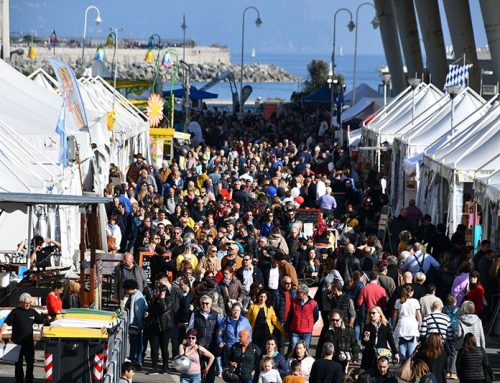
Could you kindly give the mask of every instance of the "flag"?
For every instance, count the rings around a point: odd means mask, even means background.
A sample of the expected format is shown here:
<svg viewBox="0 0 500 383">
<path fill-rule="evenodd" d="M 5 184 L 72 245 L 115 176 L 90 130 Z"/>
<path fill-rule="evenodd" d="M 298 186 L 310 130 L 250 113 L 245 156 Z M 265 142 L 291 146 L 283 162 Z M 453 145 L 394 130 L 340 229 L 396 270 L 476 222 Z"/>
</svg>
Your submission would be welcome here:
<svg viewBox="0 0 500 383">
<path fill-rule="evenodd" d="M 172 60 L 171 62 L 171 57 L 169 52 L 167 52 L 164 56 L 161 64 L 163 67 L 168 68 L 171 66 Z"/>
<path fill-rule="evenodd" d="M 449 66 L 449 70 L 446 79 L 444 87 L 445 93 L 448 86 L 458 86 L 464 89 L 468 84 L 469 72 L 473 64 L 462 65 L 458 65 L 452 64 Z"/>
<path fill-rule="evenodd" d="M 67 146 L 67 142 L 65 128 L 65 111 L 66 107 L 63 104 L 57 124 L 55 132 L 60 136 L 60 148 L 59 163 L 65 167 L 67 166 L 67 153 L 68 149 Z"/>
</svg>

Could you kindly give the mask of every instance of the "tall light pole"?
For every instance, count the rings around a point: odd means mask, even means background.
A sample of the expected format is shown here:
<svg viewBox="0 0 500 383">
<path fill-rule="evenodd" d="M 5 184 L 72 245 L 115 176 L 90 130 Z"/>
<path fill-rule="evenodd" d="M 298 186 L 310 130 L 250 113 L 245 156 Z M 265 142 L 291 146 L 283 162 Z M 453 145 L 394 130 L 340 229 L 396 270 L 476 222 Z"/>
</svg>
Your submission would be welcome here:
<svg viewBox="0 0 500 383">
<path fill-rule="evenodd" d="M 155 33 L 150 36 L 148 40 L 148 50 L 146 54 L 145 61 L 150 63 L 155 62 L 153 82 L 152 83 L 152 93 L 156 92 L 155 86 L 159 68 L 159 62 L 161 46 L 161 39 L 159 35 Z M 154 55 L 153 51 L 155 48 L 158 50 L 156 60 L 154 59 Z M 156 37 L 157 43 L 155 46 L 154 41 Z"/>
<path fill-rule="evenodd" d="M 350 10 L 346 8 L 341 8 L 336 11 L 334 15 L 333 34 L 333 47 L 331 61 L 332 59 L 332 79 L 335 80 L 335 62 L 336 40 L 336 19 L 337 15 L 341 12 L 347 12 L 350 16 L 350 20 L 347 26 L 350 32 L 354 31 L 355 25 L 353 21 L 353 16 Z M 335 88 L 333 85 L 331 88 L 330 112 L 331 116 L 331 121 L 332 135 L 333 133 L 333 125 L 334 105 L 335 101 L 334 98 Z"/>
<path fill-rule="evenodd" d="M 241 54 L 241 61 L 240 84 L 240 96 L 239 115 L 239 119 L 242 120 L 243 114 L 243 95 L 242 90 L 243 76 L 244 54 L 244 43 L 245 21 L 245 15 L 248 10 L 253 9 L 257 14 L 257 18 L 255 21 L 256 26 L 258 27 L 262 24 L 262 20 L 260 18 L 260 14 L 257 8 L 253 6 L 248 6 L 250 7 L 245 8 L 243 12 L 242 23 L 242 31 Z"/>
<path fill-rule="evenodd" d="M 93 9 L 97 12 L 97 14 L 95 20 L 96 25 L 100 24 L 102 21 L 100 13 L 100 11 L 96 6 L 92 5 L 88 6 L 85 12 L 84 23 L 83 35 L 82 46 L 82 68 L 84 64 L 84 55 L 85 43 L 87 28 L 87 20 L 88 12 Z"/>
<path fill-rule="evenodd" d="M 50 36 L 49 40 L 51 47 L 52 45 L 53 51 L 53 56 L 55 56 L 55 47 L 58 42 L 57 34 L 56 34 L 55 30 L 53 30 Z"/>
<path fill-rule="evenodd" d="M 372 7 L 376 12 L 375 6 L 371 3 L 365 2 L 360 4 L 356 10 L 356 17 L 355 24 L 358 28 L 356 28 L 355 35 L 354 55 L 353 74 L 352 100 L 351 105 L 354 105 L 356 100 L 356 81 L 357 59 L 357 48 L 359 24 L 358 22 L 359 12 L 362 7 L 367 5 Z M 380 24 L 380 22 L 376 14 L 371 22 L 374 29 L 377 29 Z"/>
<path fill-rule="evenodd" d="M 112 63 L 113 71 L 113 86 L 116 90 L 117 76 L 117 68 L 116 55 L 118 44 L 118 32 L 123 30 L 124 28 L 123 27 L 117 28 L 110 27 L 110 31 L 111 31 L 108 36 L 106 41 L 106 45 L 109 46 L 113 45 L 114 46 Z M 115 97 L 113 100 L 113 108 L 114 110 Z"/>
<path fill-rule="evenodd" d="M 186 41 L 186 31 L 187 27 L 186 22 L 185 15 L 183 15 L 183 22 L 181 26 L 181 28 L 183 31 L 183 56 L 182 60 L 185 61 L 185 51 L 186 45 L 185 47 Z"/>
</svg>

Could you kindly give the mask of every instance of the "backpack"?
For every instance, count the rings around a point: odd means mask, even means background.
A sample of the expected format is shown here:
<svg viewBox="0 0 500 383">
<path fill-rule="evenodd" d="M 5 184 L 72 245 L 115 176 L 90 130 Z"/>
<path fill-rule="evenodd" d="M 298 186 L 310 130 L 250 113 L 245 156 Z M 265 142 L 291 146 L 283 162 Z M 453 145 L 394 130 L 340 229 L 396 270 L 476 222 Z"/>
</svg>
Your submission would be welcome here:
<svg viewBox="0 0 500 383">
<path fill-rule="evenodd" d="M 443 313 L 447 315 L 450 319 L 450 325 L 453 330 L 454 333 L 456 333 L 457 326 L 458 320 L 458 313 L 459 309 L 458 307 L 454 307 L 451 311 L 448 306 L 443 309 Z"/>
</svg>

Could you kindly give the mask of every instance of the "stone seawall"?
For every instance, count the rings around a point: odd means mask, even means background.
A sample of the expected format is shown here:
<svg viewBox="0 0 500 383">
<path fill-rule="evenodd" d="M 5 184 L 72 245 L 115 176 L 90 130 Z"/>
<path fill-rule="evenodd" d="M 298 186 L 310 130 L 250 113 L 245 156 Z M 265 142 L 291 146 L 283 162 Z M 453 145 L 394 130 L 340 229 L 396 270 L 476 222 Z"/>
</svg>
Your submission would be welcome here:
<svg viewBox="0 0 500 383">
<path fill-rule="evenodd" d="M 232 72 L 237 83 L 240 78 L 240 64 L 230 64 L 229 55 L 229 49 L 223 48 L 199 47 L 201 48 L 186 48 L 186 62 L 192 65 L 190 82 L 207 82 L 227 71 Z M 119 79 L 140 80 L 152 80 L 155 68 L 154 63 L 148 63 L 144 61 L 147 49 L 117 49 L 117 71 Z M 288 73 L 277 65 L 259 64 L 245 64 L 243 82 L 295 82 L 303 80 Z M 53 51 L 43 47 L 37 48 L 37 57 L 32 62 L 26 59 L 27 47 L 21 47 L 25 51 L 23 56 L 14 55 L 10 63 L 18 70 L 27 75 L 40 67 L 49 73 L 54 73 L 48 61 L 48 57 L 53 57 Z M 83 68 L 81 64 L 81 48 L 56 48 L 55 57 L 69 64 L 78 75 L 83 74 Z M 111 78 L 110 70 L 113 53 L 112 48 L 106 48 L 105 58 L 107 62 L 103 65 L 94 61 L 96 47 L 85 47 L 85 67 L 98 64 L 105 67 L 97 72 Z M 170 80 L 173 69 L 160 67 L 160 73 L 165 80 Z M 182 48 L 171 48 L 178 53 L 180 60 L 182 57 Z M 12 47 L 13 51 L 20 47 Z M 174 54 L 171 59 L 175 61 Z M 177 78 L 182 79 L 182 74 Z"/>
</svg>

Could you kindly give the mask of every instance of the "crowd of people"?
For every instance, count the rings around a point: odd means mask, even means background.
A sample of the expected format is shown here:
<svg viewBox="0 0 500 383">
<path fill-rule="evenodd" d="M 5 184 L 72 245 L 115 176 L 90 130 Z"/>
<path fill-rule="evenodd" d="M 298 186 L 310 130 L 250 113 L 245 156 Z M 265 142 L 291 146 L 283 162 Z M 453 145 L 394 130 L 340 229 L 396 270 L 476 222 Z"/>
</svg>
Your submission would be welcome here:
<svg viewBox="0 0 500 383">
<path fill-rule="evenodd" d="M 483 325 L 499 281 L 500 262 L 486 240 L 467 248 L 466 226 L 460 225 L 449 239 L 442 224 L 434 225 L 429 215 L 423 215 L 413 201 L 390 220 L 386 240 L 377 237 L 378 219 L 389 200 L 384 177 L 350 158 L 348 150 L 330 142 L 325 132 L 308 136 L 291 128 L 300 126 L 291 116 L 286 122 L 267 121 L 268 130 L 257 140 L 250 140 L 253 131 L 261 122 L 257 116 L 247 117 L 248 131 L 222 115 L 207 115 L 204 122 L 211 134 L 207 144 L 185 150 L 184 156 L 157 168 L 147 164 L 140 153 L 120 185 L 110 185 L 105 193 L 115 199 L 107 208 L 109 219 L 108 238 L 113 250 L 125 253 L 124 260 L 115 270 L 115 293 L 121 305 L 131 311 L 130 360 L 135 369 L 142 369 L 148 342 L 151 348 L 151 374 L 170 372 L 169 355 L 186 355 L 191 361 L 189 370 L 181 373 L 181 382 L 213 382 L 217 375 L 230 382 L 397 382 L 389 364 L 410 361 L 413 381 L 442 383 L 451 378 L 474 383 L 487 379 L 488 369 L 463 367 L 474 364 L 488 366 Z M 321 215 L 307 234 L 307 223 L 298 220 L 298 208 L 317 208 Z M 152 251 L 150 281 L 138 265 L 139 252 Z M 314 354 L 311 340 L 320 316 L 323 323 Z M 290 132 L 289 138 L 276 130 L 281 127 Z M 296 144 L 292 139 L 299 136 L 305 144 Z"/>
<path fill-rule="evenodd" d="M 214 382 L 216 375 L 234 383 L 398 382 L 392 364 L 407 370 L 411 382 L 438 383 L 457 378 L 462 382 L 486 382 L 491 371 L 485 351 L 484 321 L 488 320 L 499 287 L 500 261 L 487 239 L 468 246 L 467 226 L 459 225 L 449 239 L 444 224 L 434 225 L 429 215 L 423 215 L 413 200 L 395 216 L 388 219 L 387 234 L 378 237 L 379 219 L 389 202 L 386 177 L 351 157 L 348 149 L 334 142 L 321 120 L 290 110 L 283 116 L 264 121 L 261 116 L 248 114 L 241 125 L 229 115 L 207 111 L 196 117 L 205 130 L 206 143 L 177 151 L 175 159 L 154 167 L 138 152 L 123 179 L 113 165 L 104 195 L 114 198 L 106 207 L 109 223 L 106 229 L 108 251 L 125 254 L 113 274 L 113 293 L 118 305 L 129 312 L 130 361 L 122 365 L 123 381 L 129 382 L 149 357 L 152 366 L 147 375 L 171 373 L 179 356 L 189 359 L 188 368 L 181 371 L 181 383 Z M 79 284 L 71 282 L 65 293 L 61 285 L 55 283 L 47 300 L 50 315 L 57 315 L 63 308 L 78 307 Z M 140 266 L 140 253 L 152 252 L 148 274 Z M 302 209 L 317 209 L 317 218 L 301 215 Z M 18 308 L 4 322 L 15 327 Z M 27 296 L 22 297 L 20 310 L 26 309 Z M 317 132 L 305 127 L 316 124 L 321 127 Z"/>
</svg>

